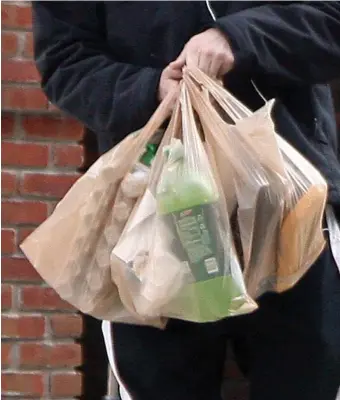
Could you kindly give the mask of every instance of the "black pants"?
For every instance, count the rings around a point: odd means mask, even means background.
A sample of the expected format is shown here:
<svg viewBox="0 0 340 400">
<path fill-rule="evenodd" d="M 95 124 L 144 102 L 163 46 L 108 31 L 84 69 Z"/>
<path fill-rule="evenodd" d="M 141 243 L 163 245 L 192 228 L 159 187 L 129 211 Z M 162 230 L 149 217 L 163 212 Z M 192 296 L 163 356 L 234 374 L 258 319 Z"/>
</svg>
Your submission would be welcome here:
<svg viewBox="0 0 340 400">
<path fill-rule="evenodd" d="M 239 344 L 243 342 L 249 368 L 250 392 L 250 400 L 335 400 L 340 383 L 340 274 L 328 247 L 303 279 L 292 289 L 280 295 L 268 294 L 261 299 L 259 310 L 250 315 L 231 318 L 211 324 L 196 324 L 172 320 L 165 331 L 152 328 L 113 324 L 114 346 L 119 374 L 127 387 L 133 400 L 221 400 L 221 383 L 225 356 L 226 340 L 237 338 Z"/>
</svg>

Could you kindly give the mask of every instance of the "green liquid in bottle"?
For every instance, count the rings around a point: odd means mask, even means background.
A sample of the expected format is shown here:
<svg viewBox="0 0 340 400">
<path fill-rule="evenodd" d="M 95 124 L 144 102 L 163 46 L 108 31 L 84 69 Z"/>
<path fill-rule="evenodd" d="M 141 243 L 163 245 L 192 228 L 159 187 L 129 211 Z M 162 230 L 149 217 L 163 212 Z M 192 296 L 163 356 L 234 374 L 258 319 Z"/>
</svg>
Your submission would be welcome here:
<svg viewBox="0 0 340 400">
<path fill-rule="evenodd" d="M 190 170 L 185 163 L 183 147 L 179 139 L 169 148 L 168 161 L 165 166 L 157 195 L 158 211 L 174 234 L 175 238 L 172 245 L 172 251 L 183 264 L 183 267 L 189 267 L 194 282 L 187 287 L 188 294 L 187 298 L 195 304 L 194 310 L 191 306 L 192 320 L 205 322 L 225 317 L 229 314 L 229 306 L 232 301 L 240 292 L 229 272 L 230 264 L 230 254 L 225 250 L 223 240 L 224 236 L 219 227 L 218 205 L 219 194 L 211 178 L 195 171 Z"/>
</svg>

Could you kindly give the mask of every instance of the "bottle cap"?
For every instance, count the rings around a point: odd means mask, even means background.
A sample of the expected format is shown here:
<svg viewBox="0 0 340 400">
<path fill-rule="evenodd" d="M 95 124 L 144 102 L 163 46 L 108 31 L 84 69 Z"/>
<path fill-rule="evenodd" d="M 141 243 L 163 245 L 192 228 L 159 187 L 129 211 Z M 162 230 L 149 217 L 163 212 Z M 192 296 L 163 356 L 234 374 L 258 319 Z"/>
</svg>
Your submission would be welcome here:
<svg viewBox="0 0 340 400">
<path fill-rule="evenodd" d="M 156 154 L 158 146 L 155 144 L 149 144 L 146 146 L 146 150 L 140 159 L 140 162 L 145 165 L 147 166 L 151 166 L 151 164 Z"/>
</svg>

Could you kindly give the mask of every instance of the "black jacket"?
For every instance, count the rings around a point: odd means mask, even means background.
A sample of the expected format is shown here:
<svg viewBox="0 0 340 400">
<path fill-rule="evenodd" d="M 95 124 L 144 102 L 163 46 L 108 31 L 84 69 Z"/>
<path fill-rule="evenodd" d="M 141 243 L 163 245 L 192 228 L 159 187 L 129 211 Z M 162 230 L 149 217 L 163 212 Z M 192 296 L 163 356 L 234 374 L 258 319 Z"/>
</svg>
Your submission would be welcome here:
<svg viewBox="0 0 340 400">
<path fill-rule="evenodd" d="M 101 152 L 108 150 L 128 133 L 142 126 L 148 119 L 157 106 L 157 87 L 162 69 L 178 56 L 184 45 L 193 35 L 214 24 L 204 1 L 149 1 L 73 2 L 33 1 L 35 53 L 38 68 L 42 76 L 42 85 L 50 100 L 61 109 L 77 118 L 96 133 Z M 217 16 L 216 24 L 229 38 L 235 55 L 236 65 L 233 71 L 226 76 L 226 85 L 240 100 L 253 109 L 260 107 L 263 103 L 251 84 L 252 78 L 266 98 L 274 98 L 278 100 L 274 110 L 274 118 L 278 132 L 288 140 L 316 166 L 329 181 L 329 201 L 340 206 L 340 166 L 337 156 L 337 136 L 330 89 L 327 83 L 340 77 L 340 2 L 283 2 L 219 1 L 210 3 Z"/>
</svg>

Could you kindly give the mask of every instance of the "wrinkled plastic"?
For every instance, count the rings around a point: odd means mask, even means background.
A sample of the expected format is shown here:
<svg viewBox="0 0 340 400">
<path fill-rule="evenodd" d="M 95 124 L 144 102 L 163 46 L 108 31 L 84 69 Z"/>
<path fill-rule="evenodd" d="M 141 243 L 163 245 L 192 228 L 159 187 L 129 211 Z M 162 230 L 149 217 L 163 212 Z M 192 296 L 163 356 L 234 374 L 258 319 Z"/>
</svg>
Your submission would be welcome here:
<svg viewBox="0 0 340 400">
<path fill-rule="evenodd" d="M 170 115 L 170 103 L 174 100 L 169 96 L 160 106 L 145 127 L 139 131 L 128 136 L 121 143 L 98 159 L 91 167 L 73 186 L 57 206 L 52 215 L 29 236 L 21 245 L 22 250 L 45 281 L 64 299 L 81 311 L 100 319 L 163 326 L 166 322 L 161 318 L 146 321 L 125 306 L 123 299 L 129 296 L 118 292 L 116 283 L 112 279 L 110 253 L 118 241 L 128 219 L 139 197 L 145 190 L 148 179 L 148 169 L 142 169 L 138 161 L 144 151 L 146 145 L 159 135 L 157 130 Z"/>
<path fill-rule="evenodd" d="M 206 132 L 210 132 L 218 144 L 219 151 L 231 165 L 234 185 L 237 201 L 236 211 L 237 219 L 236 223 L 242 250 L 244 275 L 248 292 L 255 298 L 267 291 L 275 291 L 280 292 L 291 288 L 304 274 L 316 260 L 324 248 L 325 242 L 322 230 L 322 223 L 327 195 L 327 185 L 325 180 L 312 164 L 308 161 L 280 136 L 276 133 L 271 116 L 273 101 L 267 102 L 265 106 L 253 113 L 223 88 L 198 70 L 187 71 L 186 79 L 196 100 L 196 107 Z M 197 96 L 197 87 L 193 82 L 197 83 L 212 96 L 214 101 L 208 101 L 206 96 Z M 235 125 L 227 124 L 221 116 L 221 108 L 227 114 L 228 118 L 234 121 Z M 217 103 L 218 110 L 212 105 Z M 228 188 L 232 186 L 229 179 Z M 234 191 L 230 194 L 234 199 Z"/>
<path fill-rule="evenodd" d="M 180 100 L 172 120 L 170 142 L 161 144 L 153 169 L 158 169 L 158 173 L 154 173 L 147 189 L 112 253 L 113 279 L 117 282 L 119 290 L 130 293 L 136 312 L 146 318 L 162 316 L 198 322 L 206 322 L 215 321 L 225 317 L 253 311 L 257 307 L 246 291 L 239 262 L 233 246 L 228 214 L 224 195 L 215 179 L 213 171 L 197 129 L 185 85 L 183 85 Z"/>
<path fill-rule="evenodd" d="M 47 220 L 25 240 L 21 248 L 41 276 L 62 297 L 81 311 L 100 319 L 164 327 L 168 317 L 200 322 L 214 321 L 229 316 L 250 312 L 257 308 L 253 299 L 268 291 L 280 292 L 293 286 L 311 266 L 322 251 L 325 243 L 322 230 L 322 222 L 328 187 L 321 174 L 276 132 L 271 117 L 272 101 L 253 113 L 215 82 L 196 70 L 186 70 L 181 95 L 150 170 L 138 163 L 146 145 L 155 139 L 155 132 L 170 115 L 171 95 L 162 103 L 144 128 L 136 134 L 132 134 L 112 150 L 105 154 L 77 181 Z"/>
</svg>

